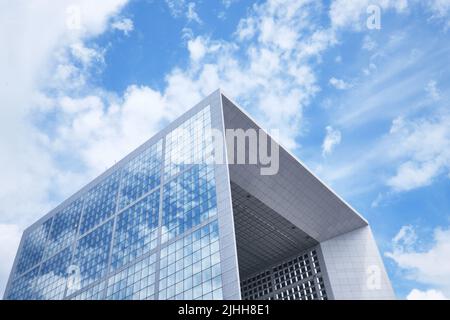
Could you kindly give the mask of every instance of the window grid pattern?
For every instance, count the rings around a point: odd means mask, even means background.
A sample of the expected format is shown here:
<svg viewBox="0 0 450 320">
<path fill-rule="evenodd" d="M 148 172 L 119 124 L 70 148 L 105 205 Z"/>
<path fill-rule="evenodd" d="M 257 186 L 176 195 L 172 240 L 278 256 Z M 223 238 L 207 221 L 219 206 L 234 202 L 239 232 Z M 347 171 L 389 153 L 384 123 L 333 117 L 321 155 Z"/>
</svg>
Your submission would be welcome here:
<svg viewBox="0 0 450 320">
<path fill-rule="evenodd" d="M 52 222 L 52 218 L 50 218 L 41 225 L 36 228 L 27 235 L 24 241 L 18 260 L 16 270 L 16 276 L 22 274 L 33 267 L 40 263 L 43 257 L 47 239 Z"/>
<path fill-rule="evenodd" d="M 212 157 L 212 137 L 210 133 L 211 123 L 210 108 L 208 106 L 184 122 L 178 127 L 172 131 L 166 136 L 165 157 L 164 172 L 166 180 L 172 176 L 186 169 L 192 164 L 211 163 Z"/>
<path fill-rule="evenodd" d="M 80 229 L 81 236 L 106 220 L 114 214 L 116 207 L 117 196 L 119 185 L 120 171 L 118 170 L 87 192 L 85 207 L 83 212 L 82 221 Z"/>
<path fill-rule="evenodd" d="M 282 263 L 251 277 L 241 281 L 241 290 L 242 298 L 246 300 L 272 299 L 279 300 L 326 300 L 327 296 L 316 250 L 312 250 L 295 257 L 286 262 Z"/>
<path fill-rule="evenodd" d="M 79 288 L 83 288 L 88 285 L 105 276 L 107 271 L 109 254 L 112 235 L 113 221 L 111 220 L 101 226 L 85 236 L 78 241 L 75 256 L 74 265 L 79 267 L 79 282 L 70 289 L 70 293 Z"/>
<path fill-rule="evenodd" d="M 89 288 L 88 289 L 73 296 L 70 300 L 102 300 L 104 296 L 104 292 L 106 287 L 106 280 L 98 283 Z"/>
<path fill-rule="evenodd" d="M 22 276 L 12 281 L 11 287 L 8 293 L 5 298 L 8 300 L 35 300 L 36 298 L 35 284 L 39 273 L 39 269 L 40 268 L 36 267 L 30 271 Z"/>
<path fill-rule="evenodd" d="M 36 284 L 37 288 L 38 298 L 42 300 L 59 300 L 63 299 L 66 286 L 67 286 L 67 273 L 70 262 L 72 250 L 68 247 L 43 263 L 40 270 L 40 274 Z"/>
<path fill-rule="evenodd" d="M 217 219 L 195 231 L 161 249 L 159 293 L 159 299 L 222 299 L 222 285 L 220 263 L 218 228 Z"/>
<path fill-rule="evenodd" d="M 49 235 L 46 247 L 45 253 L 45 257 L 48 258 L 75 241 L 80 220 L 83 204 L 83 199 L 81 198 L 76 200 L 56 214 L 54 217 L 51 229 Z"/>
<path fill-rule="evenodd" d="M 121 185 L 119 205 L 119 210 L 122 209 L 156 187 L 160 184 L 160 179 L 162 159 L 162 140 L 161 140 L 146 149 L 129 162 L 124 168 Z"/>
<path fill-rule="evenodd" d="M 156 263 L 156 255 L 153 254 L 121 271 L 109 278 L 107 288 L 106 299 L 115 300 L 154 300 Z"/>
<path fill-rule="evenodd" d="M 158 225 L 160 197 L 159 190 L 152 193 L 132 206 L 120 213 L 117 217 L 112 259 L 112 268 L 116 269 L 130 262 L 136 258 L 148 252 L 156 247 L 158 234 Z"/>
<path fill-rule="evenodd" d="M 174 179 L 168 182 L 164 187 L 162 223 L 163 224 L 161 241 L 165 242 L 198 225 L 204 221 L 216 215 L 216 194 L 215 189 L 214 166 L 204 164 L 194 166 L 179 175 Z"/>
<path fill-rule="evenodd" d="M 205 131 L 211 127 L 210 111 L 208 106 L 181 125 L 183 130 L 176 129 L 165 137 L 167 146 L 163 151 L 163 139 L 145 149 L 121 168 L 112 173 L 71 203 L 66 206 L 26 236 L 18 256 L 14 275 L 6 297 L 13 299 L 60 299 L 65 298 L 78 300 L 83 299 L 102 299 L 107 290 L 108 269 L 114 273 L 155 249 L 159 240 L 165 243 L 176 236 L 186 233 L 217 215 L 214 166 L 206 164 L 212 144 L 205 136 Z M 187 235 L 186 247 L 195 247 L 195 257 L 185 257 L 186 261 L 186 285 L 190 281 L 197 286 L 181 292 L 186 297 L 221 299 L 222 295 L 217 234 L 217 223 L 211 235 L 201 234 L 200 240 L 193 240 Z M 148 281 L 147 286 L 133 295 L 150 299 L 158 297 L 158 292 L 152 293 L 155 284 Z M 173 265 L 169 264 L 166 277 L 170 284 Z M 167 287 L 160 299 L 169 296 L 174 288 Z M 164 203 L 160 204 L 160 190 L 159 185 L 166 194 L 162 197 Z M 166 175 L 165 184 L 161 186 L 161 171 Z M 68 286 L 69 278 L 76 275 L 73 286 Z M 161 168 L 163 156 L 167 167 Z M 119 295 L 128 298 L 127 290 Z M 111 252 L 111 266 L 107 263 Z M 156 266 L 160 265 L 158 252 Z M 160 205 L 165 209 L 159 214 Z M 160 214 L 165 218 L 158 222 Z M 113 232 L 115 218 L 117 227 Z M 159 231 L 163 236 L 158 240 Z M 131 279 L 138 277 L 135 272 Z M 121 276 L 126 272 L 120 271 Z M 111 219 L 118 212 L 117 216 Z"/>
</svg>

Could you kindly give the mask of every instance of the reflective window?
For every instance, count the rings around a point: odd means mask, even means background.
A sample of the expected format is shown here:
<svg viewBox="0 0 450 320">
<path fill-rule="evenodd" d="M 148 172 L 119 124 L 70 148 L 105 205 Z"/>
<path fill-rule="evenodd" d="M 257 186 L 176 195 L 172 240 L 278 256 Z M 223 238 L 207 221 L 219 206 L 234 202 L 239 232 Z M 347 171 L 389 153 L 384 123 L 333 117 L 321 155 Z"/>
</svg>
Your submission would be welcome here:
<svg viewBox="0 0 450 320">
<path fill-rule="evenodd" d="M 52 221 L 52 218 L 49 219 L 26 235 L 24 241 L 21 251 L 19 255 L 18 261 L 16 269 L 16 275 L 21 274 L 35 266 L 40 262 L 44 254 L 45 244 L 46 246 L 46 240 L 48 236 Z"/>
<path fill-rule="evenodd" d="M 83 234 L 101 223 L 111 216 L 115 212 L 119 183 L 120 173 L 117 171 L 111 175 L 88 191 L 85 200 L 85 206 L 82 217 L 82 221 L 80 230 L 80 234 Z"/>
<path fill-rule="evenodd" d="M 71 258 L 71 247 L 68 247 L 42 264 L 39 277 L 36 283 L 36 291 L 39 299 L 48 300 L 63 299 L 65 290 L 67 283 L 68 269 Z"/>
<path fill-rule="evenodd" d="M 45 254 L 46 257 L 50 257 L 60 250 L 64 248 L 74 241 L 75 241 L 81 215 L 83 203 L 83 199 L 78 199 L 70 204 L 55 215 L 53 221 L 50 233 L 48 239 Z"/>
<path fill-rule="evenodd" d="M 94 184 L 79 198 L 55 213 L 52 217 L 25 235 L 17 259 L 16 268 L 6 297 L 12 299 L 71 299 L 76 300 L 121 299 L 222 299 L 221 268 L 219 250 L 216 191 L 214 166 L 208 164 L 212 154 L 212 139 L 208 132 L 212 125 L 209 106 L 200 111 L 156 143 L 145 148 L 117 170 Z"/>
<path fill-rule="evenodd" d="M 113 221 L 111 220 L 96 229 L 78 240 L 76 249 L 75 258 L 73 265 L 79 268 L 79 282 L 70 289 L 70 293 L 86 286 L 100 279 L 106 275 L 110 248 L 113 225 Z"/>
<path fill-rule="evenodd" d="M 6 300 L 32 300 L 36 299 L 36 295 L 34 289 L 34 285 L 38 276 L 39 270 L 38 266 L 34 269 L 20 277 L 12 281 L 8 294 L 6 296 Z"/>
<path fill-rule="evenodd" d="M 154 289 L 156 265 L 156 255 L 154 254 L 134 264 L 120 272 L 109 278 L 106 299 L 119 300 L 150 300 L 154 299 Z"/>
<path fill-rule="evenodd" d="M 179 175 L 164 186 L 163 205 L 163 214 L 162 243 L 190 229 L 216 214 L 216 201 L 214 167 L 203 164 L 204 165 L 196 165 Z"/>
<path fill-rule="evenodd" d="M 165 159 L 164 171 L 166 179 L 186 169 L 192 164 L 209 163 L 212 157 L 212 138 L 208 131 L 211 127 L 210 110 L 208 106 L 187 120 L 178 127 L 172 131 L 166 136 Z"/>
<path fill-rule="evenodd" d="M 162 139 L 159 142 L 149 147 L 133 159 L 124 167 L 122 177 L 120 195 L 119 209 L 122 209 L 140 197 L 160 184 L 160 178 L 162 154 Z"/>
<path fill-rule="evenodd" d="M 119 214 L 117 218 L 112 260 L 112 267 L 115 269 L 122 266 L 155 248 L 157 244 L 158 228 L 159 202 L 160 192 L 155 191 Z"/>
<path fill-rule="evenodd" d="M 217 219 L 215 221 L 162 248 L 161 251 L 160 266 L 159 299 L 222 299 L 222 285 L 220 263 L 219 240 Z"/>
<path fill-rule="evenodd" d="M 106 280 L 100 282 L 96 284 L 84 291 L 77 294 L 70 299 L 72 300 L 99 300 L 103 299 L 106 286 Z"/>
</svg>

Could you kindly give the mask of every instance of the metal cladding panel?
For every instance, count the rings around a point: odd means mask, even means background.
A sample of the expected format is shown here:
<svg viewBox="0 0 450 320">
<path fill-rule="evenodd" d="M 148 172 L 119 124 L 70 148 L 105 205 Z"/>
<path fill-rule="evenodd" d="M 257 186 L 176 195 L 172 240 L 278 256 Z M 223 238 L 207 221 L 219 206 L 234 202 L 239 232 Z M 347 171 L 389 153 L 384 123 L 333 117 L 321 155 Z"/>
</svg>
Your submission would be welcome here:
<svg viewBox="0 0 450 320">
<path fill-rule="evenodd" d="M 392 288 L 370 228 L 366 226 L 339 236 L 321 243 L 320 246 L 327 272 L 328 279 L 334 299 L 340 300 L 345 299 L 357 300 L 380 299 L 395 299 L 395 295 Z"/>
<path fill-rule="evenodd" d="M 229 164 L 230 180 L 261 201 L 314 239 L 320 242 L 367 225 L 367 221 L 363 218 L 315 176 L 289 152 L 280 145 L 279 150 L 279 170 L 277 174 L 271 175 L 260 175 L 261 164 Z M 223 95 L 223 102 L 225 125 L 225 129 L 261 129 L 258 125 L 243 111 Z M 271 143 L 275 143 L 272 139 Z"/>
</svg>

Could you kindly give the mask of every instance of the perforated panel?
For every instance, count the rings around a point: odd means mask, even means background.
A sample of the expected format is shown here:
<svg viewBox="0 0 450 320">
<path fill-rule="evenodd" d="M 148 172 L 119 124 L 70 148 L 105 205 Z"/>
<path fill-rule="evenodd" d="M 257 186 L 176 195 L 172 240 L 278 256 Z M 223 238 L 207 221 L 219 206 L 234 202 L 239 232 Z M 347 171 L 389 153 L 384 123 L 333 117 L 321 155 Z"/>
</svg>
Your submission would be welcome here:
<svg viewBox="0 0 450 320">
<path fill-rule="evenodd" d="M 257 274 L 242 280 L 241 285 L 242 298 L 245 300 L 260 300 L 264 299 L 275 300 L 327 300 L 327 295 L 316 250 L 312 249 L 305 252 L 283 262 L 277 264 Z"/>
</svg>

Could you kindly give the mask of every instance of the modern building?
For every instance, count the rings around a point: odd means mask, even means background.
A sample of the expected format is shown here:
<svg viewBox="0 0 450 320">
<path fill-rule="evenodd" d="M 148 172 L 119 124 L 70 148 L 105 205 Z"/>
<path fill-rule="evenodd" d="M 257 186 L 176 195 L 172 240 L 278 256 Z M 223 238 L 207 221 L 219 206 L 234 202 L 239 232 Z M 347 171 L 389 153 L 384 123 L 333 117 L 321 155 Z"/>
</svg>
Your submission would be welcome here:
<svg viewBox="0 0 450 320">
<path fill-rule="evenodd" d="M 367 221 L 314 175 L 293 155 L 265 135 L 255 121 L 221 92 L 217 90 L 134 151 L 24 231 L 5 293 L 4 299 L 308 299 L 395 299 L 389 280 Z M 239 136 L 229 140 L 228 133 L 244 132 L 245 163 L 240 162 Z M 251 139 L 257 137 L 258 149 L 251 145 Z M 270 154 L 272 163 L 266 160 Z M 223 161 L 217 160 L 224 154 Z"/>
</svg>

